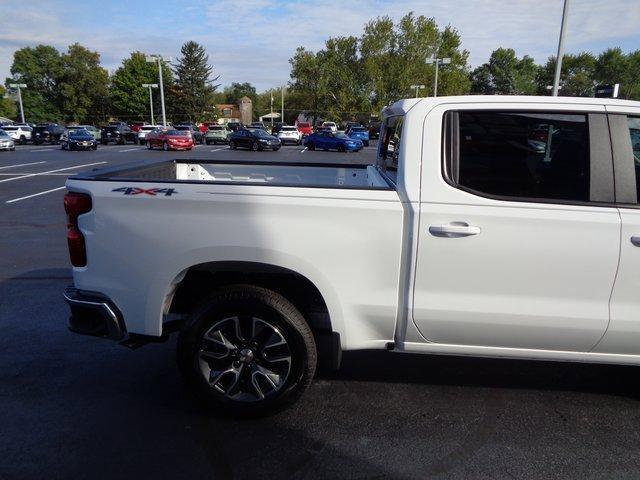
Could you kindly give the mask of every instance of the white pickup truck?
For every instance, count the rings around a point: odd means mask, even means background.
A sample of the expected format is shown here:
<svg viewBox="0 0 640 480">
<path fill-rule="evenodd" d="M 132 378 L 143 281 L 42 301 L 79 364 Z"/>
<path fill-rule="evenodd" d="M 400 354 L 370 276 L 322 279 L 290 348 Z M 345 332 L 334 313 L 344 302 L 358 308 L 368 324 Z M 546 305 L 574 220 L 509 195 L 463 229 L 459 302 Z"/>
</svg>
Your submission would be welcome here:
<svg viewBox="0 0 640 480">
<path fill-rule="evenodd" d="M 385 109 L 376 164 L 368 166 L 183 160 L 101 170 L 68 178 L 65 202 L 74 285 L 64 292 L 72 311 L 69 325 L 72 331 L 119 340 L 132 347 L 166 338 L 170 332 L 179 330 L 178 359 L 182 371 L 195 390 L 213 404 L 240 411 L 267 410 L 292 401 L 310 384 L 318 361 L 338 366 L 342 350 L 385 349 L 389 351 L 629 364 L 640 364 L 640 102 L 585 98 L 515 97 L 476 96 L 402 100 Z"/>
</svg>

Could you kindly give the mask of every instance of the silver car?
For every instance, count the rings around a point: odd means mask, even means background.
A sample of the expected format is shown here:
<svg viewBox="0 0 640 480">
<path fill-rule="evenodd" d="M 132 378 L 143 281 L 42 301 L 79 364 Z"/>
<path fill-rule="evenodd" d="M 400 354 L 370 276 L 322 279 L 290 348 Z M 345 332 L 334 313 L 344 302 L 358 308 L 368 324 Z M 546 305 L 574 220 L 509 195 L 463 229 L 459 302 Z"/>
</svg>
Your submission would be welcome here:
<svg viewBox="0 0 640 480">
<path fill-rule="evenodd" d="M 15 145 L 14 141 L 4 130 L 0 129 L 0 150 L 7 150 L 14 151 L 15 149 Z"/>
</svg>

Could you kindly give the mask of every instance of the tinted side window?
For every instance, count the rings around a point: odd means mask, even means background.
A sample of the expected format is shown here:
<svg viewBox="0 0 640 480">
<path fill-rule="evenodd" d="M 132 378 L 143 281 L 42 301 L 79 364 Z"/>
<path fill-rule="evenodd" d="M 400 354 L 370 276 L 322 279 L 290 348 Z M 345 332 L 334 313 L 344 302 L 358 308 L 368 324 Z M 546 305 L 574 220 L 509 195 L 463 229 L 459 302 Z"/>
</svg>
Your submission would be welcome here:
<svg viewBox="0 0 640 480">
<path fill-rule="evenodd" d="M 381 128 L 381 139 L 378 148 L 378 166 L 395 180 L 396 179 L 400 153 L 400 147 L 403 128 L 403 123 L 404 117 L 400 116 L 393 116 L 386 119 Z"/>
<path fill-rule="evenodd" d="M 582 114 L 550 114 L 542 113 L 469 111 L 459 113 L 458 128 L 455 137 L 457 141 L 452 151 L 455 157 L 450 171 L 454 173 L 453 181 L 460 186 L 482 193 L 494 196 L 569 201 L 588 201 L 590 180 L 590 154 L 587 116 Z"/>
<path fill-rule="evenodd" d="M 637 197 L 637 203 L 640 203 L 640 117 L 629 117 L 628 120 L 629 129 L 633 151 L 634 159 L 636 181 Z"/>
</svg>

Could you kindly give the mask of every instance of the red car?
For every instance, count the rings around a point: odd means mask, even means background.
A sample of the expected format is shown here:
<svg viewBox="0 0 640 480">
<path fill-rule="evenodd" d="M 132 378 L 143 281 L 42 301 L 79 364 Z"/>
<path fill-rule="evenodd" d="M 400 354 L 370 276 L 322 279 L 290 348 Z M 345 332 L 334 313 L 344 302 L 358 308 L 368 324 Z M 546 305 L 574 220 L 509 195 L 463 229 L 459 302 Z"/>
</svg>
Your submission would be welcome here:
<svg viewBox="0 0 640 480">
<path fill-rule="evenodd" d="M 299 132 L 303 135 L 309 135 L 313 133 L 313 129 L 311 123 L 307 122 L 298 122 L 297 121 L 296 126 Z"/>
<path fill-rule="evenodd" d="M 133 132 L 139 132 L 141 126 L 147 125 L 147 122 L 142 121 L 138 121 L 136 122 L 132 122 L 129 126 Z"/>
<path fill-rule="evenodd" d="M 210 126 L 214 125 L 218 125 L 218 122 L 216 121 L 213 121 L 209 122 L 203 122 L 198 125 L 198 127 L 201 133 L 205 134 L 209 129 Z"/>
<path fill-rule="evenodd" d="M 148 133 L 145 138 L 148 149 L 152 149 L 155 147 L 159 147 L 166 151 L 171 150 L 192 150 L 194 143 L 189 131 L 159 128 Z"/>
</svg>

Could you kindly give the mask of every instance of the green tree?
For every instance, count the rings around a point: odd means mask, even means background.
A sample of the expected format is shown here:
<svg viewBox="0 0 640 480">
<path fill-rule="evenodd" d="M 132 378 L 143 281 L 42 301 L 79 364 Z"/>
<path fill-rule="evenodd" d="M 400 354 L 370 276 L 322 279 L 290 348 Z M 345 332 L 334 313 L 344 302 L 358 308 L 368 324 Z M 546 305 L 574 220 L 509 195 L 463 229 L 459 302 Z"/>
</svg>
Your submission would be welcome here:
<svg viewBox="0 0 640 480">
<path fill-rule="evenodd" d="M 492 52 L 488 62 L 475 69 L 471 75 L 471 89 L 472 93 L 489 94 L 522 95 L 532 95 L 536 93 L 537 89 L 536 81 L 538 68 L 533 59 L 526 55 L 520 60 L 513 49 L 500 48 Z"/>
<path fill-rule="evenodd" d="M 598 84 L 620 84 L 620 98 L 640 100 L 640 49 L 625 55 L 620 48 L 610 48 L 600 54 L 596 60 L 595 71 L 595 78 Z"/>
<path fill-rule="evenodd" d="M 60 98 L 58 88 L 64 69 L 62 57 L 55 47 L 44 45 L 38 45 L 34 47 L 25 47 L 15 51 L 11 71 L 11 77 L 6 80 L 6 85 L 13 83 L 25 83 L 28 87 L 22 91 L 23 105 L 27 121 L 39 122 L 59 120 L 61 114 L 59 102 Z"/>
<path fill-rule="evenodd" d="M 213 111 L 214 94 L 217 87 L 214 83 L 219 77 L 212 78 L 213 69 L 209 64 L 209 60 L 204 47 L 193 41 L 188 41 L 181 47 L 181 56 L 174 65 L 175 83 L 174 93 L 176 102 L 173 108 L 181 115 L 192 120 L 203 119 L 208 113 Z"/>
<path fill-rule="evenodd" d="M 0 116 L 13 119 L 17 117 L 17 108 L 15 102 L 12 98 L 5 98 L 7 91 L 4 87 L 0 85 Z"/>
<path fill-rule="evenodd" d="M 593 96 L 596 82 L 595 77 L 596 59 L 594 55 L 589 52 L 584 52 L 576 55 L 568 54 L 563 57 L 563 63 L 561 71 L 561 83 L 562 87 L 559 93 L 563 96 Z M 544 65 L 539 67 L 537 83 L 539 95 L 549 95 L 550 91 L 547 87 L 553 85 L 556 63 L 555 57 L 550 57 Z"/>
<path fill-rule="evenodd" d="M 62 119 L 68 122 L 92 121 L 100 115 L 102 99 L 108 96 L 108 72 L 100 66 L 100 55 L 96 52 L 91 51 L 76 43 L 70 46 L 66 54 L 62 55 L 62 73 L 58 81 L 58 98 Z"/>
<path fill-rule="evenodd" d="M 159 84 L 159 76 L 157 63 L 147 62 L 145 55 L 137 51 L 131 53 L 129 57 L 123 60 L 121 65 L 111 77 L 110 99 L 111 107 L 111 114 L 118 118 L 137 120 L 146 120 L 150 118 L 150 111 L 149 92 L 147 87 L 142 87 L 143 84 Z M 173 78 L 171 70 L 168 64 L 164 62 L 162 71 L 164 89 L 170 91 L 173 84 Z M 155 117 L 159 118 L 160 108 L 160 96 L 159 87 L 152 90 Z M 165 95 L 166 106 L 167 112 L 172 110 L 169 96 Z"/>
<path fill-rule="evenodd" d="M 229 86 L 225 87 L 222 93 L 222 96 L 224 103 L 237 103 L 239 99 L 245 96 L 251 98 L 252 102 L 255 104 L 257 97 L 257 92 L 255 87 L 251 83 L 247 82 L 242 83 L 234 82 Z"/>
</svg>

